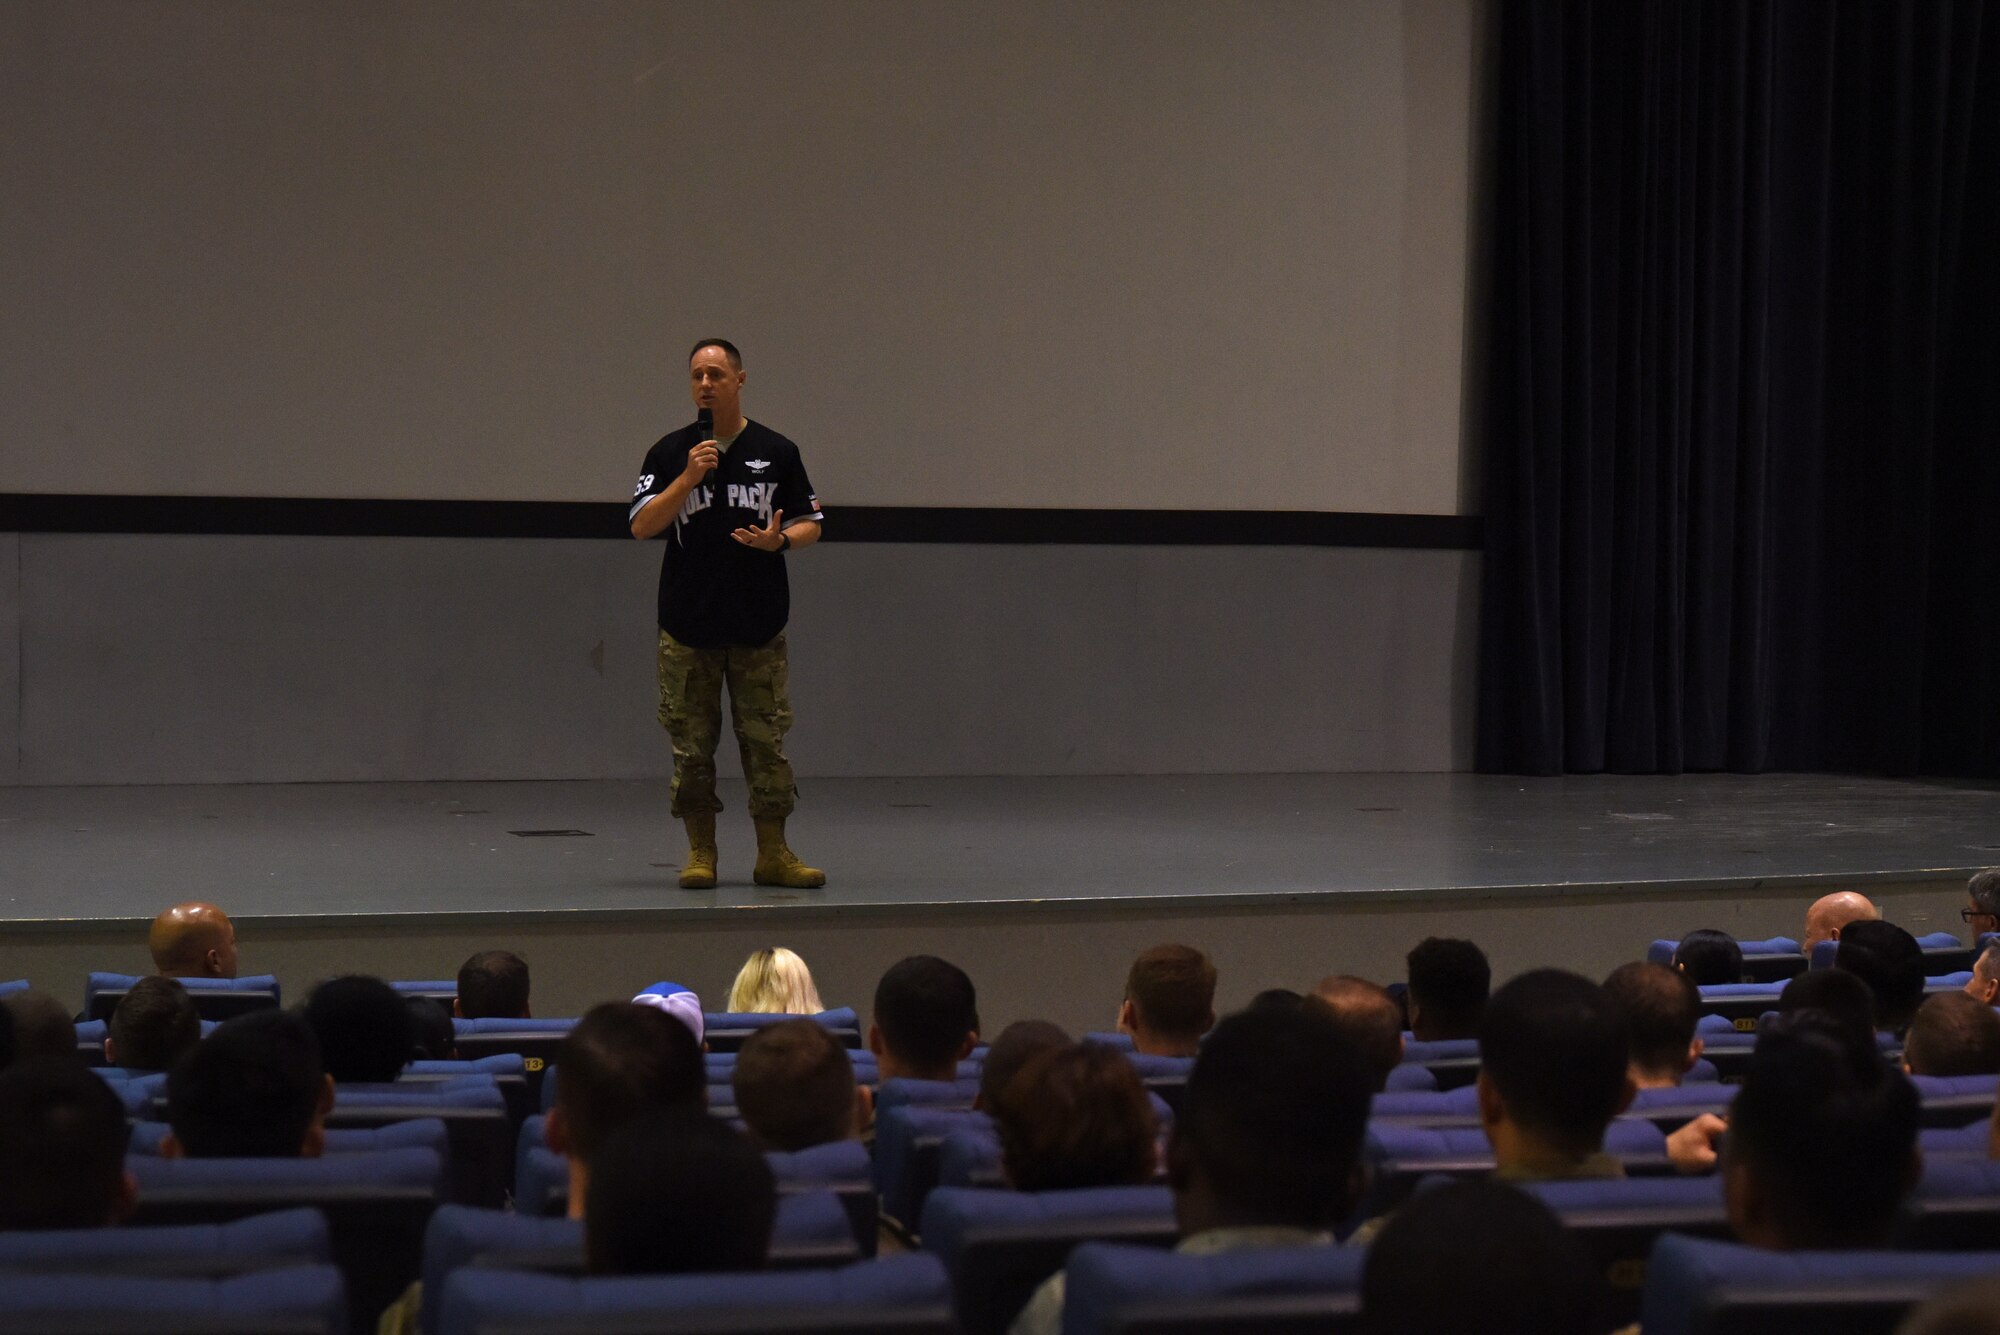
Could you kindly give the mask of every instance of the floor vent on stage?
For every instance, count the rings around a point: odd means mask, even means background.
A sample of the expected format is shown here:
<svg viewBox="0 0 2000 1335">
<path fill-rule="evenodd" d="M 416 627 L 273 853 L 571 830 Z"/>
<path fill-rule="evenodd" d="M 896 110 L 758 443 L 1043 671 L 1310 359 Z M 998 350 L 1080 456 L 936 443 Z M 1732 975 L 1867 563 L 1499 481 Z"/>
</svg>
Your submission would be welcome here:
<svg viewBox="0 0 2000 1335">
<path fill-rule="evenodd" d="M 525 838 L 566 837 L 594 837 L 591 832 L 579 829 L 531 829 L 529 830 L 514 830 L 507 832 L 512 835 Z"/>
</svg>

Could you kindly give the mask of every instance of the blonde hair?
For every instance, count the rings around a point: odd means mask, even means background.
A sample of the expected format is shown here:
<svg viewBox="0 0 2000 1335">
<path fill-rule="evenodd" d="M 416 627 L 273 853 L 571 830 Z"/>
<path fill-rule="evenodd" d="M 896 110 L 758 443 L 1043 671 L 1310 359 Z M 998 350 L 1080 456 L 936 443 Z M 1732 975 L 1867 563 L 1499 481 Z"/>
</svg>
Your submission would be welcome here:
<svg viewBox="0 0 2000 1335">
<path fill-rule="evenodd" d="M 788 948 L 764 948 L 752 953 L 738 974 L 729 992 L 728 1009 L 736 1013 L 816 1014 L 824 1009 L 809 969 L 801 957 Z"/>
</svg>

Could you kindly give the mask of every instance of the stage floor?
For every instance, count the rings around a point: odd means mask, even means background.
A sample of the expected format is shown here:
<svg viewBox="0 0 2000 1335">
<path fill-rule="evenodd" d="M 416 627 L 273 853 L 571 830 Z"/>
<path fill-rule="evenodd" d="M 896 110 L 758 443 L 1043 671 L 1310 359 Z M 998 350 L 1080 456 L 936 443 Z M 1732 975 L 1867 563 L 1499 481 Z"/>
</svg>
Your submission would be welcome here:
<svg viewBox="0 0 2000 1335">
<path fill-rule="evenodd" d="M 2000 790 L 1992 786 L 1795 775 L 1528 779 L 1454 774 L 1321 774 L 1311 775 L 813 780 L 792 826 L 794 847 L 832 876 L 821 892 L 766 891 L 748 883 L 753 846 L 741 785 L 724 785 L 722 888 L 684 893 L 672 881 L 681 848 L 663 782 L 542 782 L 0 789 L 0 923 L 59 925 L 144 919 L 179 898 L 214 898 L 240 919 L 320 919 L 725 916 L 758 909 L 808 916 L 1061 903 L 1186 908 L 1741 889 L 1943 879 L 2000 861 Z"/>
</svg>

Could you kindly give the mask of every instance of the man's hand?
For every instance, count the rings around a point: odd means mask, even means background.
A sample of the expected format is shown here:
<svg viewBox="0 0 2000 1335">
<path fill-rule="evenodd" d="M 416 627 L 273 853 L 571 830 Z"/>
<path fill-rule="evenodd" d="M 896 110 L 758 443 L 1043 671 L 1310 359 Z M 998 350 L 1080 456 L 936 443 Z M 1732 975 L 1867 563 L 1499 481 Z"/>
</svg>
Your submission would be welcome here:
<svg viewBox="0 0 2000 1335">
<path fill-rule="evenodd" d="M 782 520 L 783 510 L 775 510 L 768 526 L 764 528 L 741 527 L 733 531 L 732 535 L 739 543 L 767 552 L 778 552 L 783 545 Z"/>
<path fill-rule="evenodd" d="M 717 442 L 711 439 L 699 443 L 690 450 L 683 475 L 690 483 L 699 483 L 711 472 L 718 467 L 720 454 Z"/>
<path fill-rule="evenodd" d="M 1666 1146 L 1668 1158 L 1677 1172 L 1683 1175 L 1700 1175 L 1714 1171 L 1718 1162 L 1717 1143 L 1727 1129 L 1727 1121 L 1715 1114 L 1705 1112 L 1666 1137 Z"/>
</svg>

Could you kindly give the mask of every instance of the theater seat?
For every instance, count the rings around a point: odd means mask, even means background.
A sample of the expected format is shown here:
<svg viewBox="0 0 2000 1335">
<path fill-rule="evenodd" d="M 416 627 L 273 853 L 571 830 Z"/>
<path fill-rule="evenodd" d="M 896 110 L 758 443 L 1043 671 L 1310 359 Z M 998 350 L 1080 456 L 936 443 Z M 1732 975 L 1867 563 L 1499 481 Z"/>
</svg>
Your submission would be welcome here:
<svg viewBox="0 0 2000 1335">
<path fill-rule="evenodd" d="M 711 1053 L 732 1053 L 740 1049 L 744 1042 L 761 1028 L 796 1019 L 810 1019 L 831 1030 L 850 1050 L 862 1046 L 857 1013 L 853 1009 L 843 1007 L 810 1014 L 766 1013 L 703 1013 L 704 1038 Z"/>
<path fill-rule="evenodd" d="M 1606 1283 L 1608 1324 L 1621 1327 L 1637 1320 L 1649 1256 L 1656 1241 L 1667 1232 L 1712 1238 L 1730 1237 L 1720 1174 L 1693 1178 L 1673 1176 L 1524 1184 L 1524 1189 L 1542 1199 L 1586 1248 Z"/>
<path fill-rule="evenodd" d="M 394 980 L 389 984 L 396 992 L 406 997 L 420 997 L 438 1002 L 450 1011 L 457 1000 L 458 986 L 455 978 L 436 980 Z"/>
<path fill-rule="evenodd" d="M 1002 1160 L 1002 1150 L 997 1128 L 988 1120 L 970 1123 L 946 1133 L 937 1151 L 937 1185 L 964 1188 L 988 1188 L 1006 1186 Z"/>
<path fill-rule="evenodd" d="M 340 1271 L 330 1266 L 304 1266 L 273 1269 L 221 1279 L 100 1276 L 81 1284 L 68 1274 L 11 1278 L 0 1286 L 0 1330 L 89 1332 L 93 1335 L 210 1335 L 240 1335 L 251 1330 L 269 1335 L 339 1335 L 351 1329 Z"/>
<path fill-rule="evenodd" d="M 1765 1012 L 1775 1009 L 1785 984 L 1781 982 L 1710 985 L 1698 988 L 1704 1013 L 1723 1016 L 1731 1021 L 1739 1032 L 1753 1032 L 1758 1020 Z"/>
<path fill-rule="evenodd" d="M 213 1279 L 278 1267 L 329 1264 L 331 1257 L 327 1220 L 318 1210 L 302 1208 L 255 1215 L 227 1224 L 0 1232 L 0 1270 L 11 1276 L 23 1273 L 114 1274 Z"/>
<path fill-rule="evenodd" d="M 1927 977 L 1969 970 L 1972 966 L 1974 951 L 1949 932 L 1936 932 L 1915 937 L 1922 954 L 1924 971 Z M 1825 941 L 1817 944 L 1811 955 L 1811 968 L 1832 968 L 1837 955 L 1838 941 Z"/>
<path fill-rule="evenodd" d="M 457 1019 L 453 1021 L 455 1050 L 461 1059 L 473 1059 L 501 1053 L 515 1053 L 521 1056 L 530 1094 L 529 1108 L 542 1106 L 542 1083 L 544 1069 L 554 1061 L 562 1040 L 577 1021 L 572 1018 L 520 1019 L 486 1018 L 473 1020 Z"/>
<path fill-rule="evenodd" d="M 765 1155 L 781 1193 L 829 1192 L 841 1203 L 862 1256 L 874 1256 L 877 1244 L 879 1208 L 873 1181 L 872 1158 L 867 1147 L 858 1141 L 844 1139 L 794 1152 L 770 1152 Z"/>
<path fill-rule="evenodd" d="M 1383 1093 L 1438 1093 L 1438 1084 L 1436 1076 L 1430 1068 L 1417 1064 L 1400 1064 L 1389 1072 Z"/>
<path fill-rule="evenodd" d="M 1759 983 L 1788 980 L 1807 969 L 1809 962 L 1801 950 L 1799 942 L 1792 938 L 1780 936 L 1761 940 L 1742 940 L 1737 943 L 1743 955 L 1744 982 Z M 1679 944 L 1676 940 L 1656 939 L 1650 943 L 1646 956 L 1647 962 L 1672 966 Z"/>
<path fill-rule="evenodd" d="M 1432 1128 L 1370 1122 L 1367 1152 L 1377 1168 L 1364 1212 L 1370 1215 L 1383 1214 L 1405 1200 L 1423 1178 L 1434 1176 L 1467 1176 L 1491 1171 L 1495 1165 L 1492 1148 L 1479 1128 Z M 1628 1172 L 1661 1173 L 1669 1170 L 1664 1132 L 1644 1119 L 1617 1119 L 1608 1126 L 1603 1149 L 1623 1161 Z"/>
<path fill-rule="evenodd" d="M 514 1169 L 514 1129 L 505 1099 L 495 1082 L 486 1076 L 424 1084 L 352 1084 L 336 1086 L 334 1108 L 325 1121 L 328 1128 L 372 1129 L 414 1119 L 438 1119 L 445 1124 L 449 1144 L 447 1198 L 461 1204 L 500 1206 L 512 1188 Z"/>
<path fill-rule="evenodd" d="M 269 974 L 232 979 L 194 978 L 179 979 L 203 1019 L 219 1021 L 257 1009 L 275 1008 L 280 1005 L 280 987 L 277 979 Z M 83 1015 L 85 1020 L 108 1020 L 119 1002 L 144 976 L 92 971 L 88 976 L 84 996 Z"/>
<path fill-rule="evenodd" d="M 1406 1033 L 1402 1064 L 1422 1066 L 1431 1072 L 1439 1089 L 1450 1090 L 1469 1085 L 1476 1079 L 1480 1062 L 1477 1040 L 1471 1039 L 1420 1041 Z"/>
<path fill-rule="evenodd" d="M 448 1141 L 444 1122 L 434 1119 L 419 1119 L 371 1129 L 333 1129 L 325 1131 L 323 1152 L 327 1154 L 363 1153 L 384 1150 L 417 1148 L 433 1150 L 443 1161 L 448 1152 Z M 127 1154 L 158 1157 L 162 1141 L 172 1128 L 164 1122 L 140 1121 L 132 1127 Z"/>
<path fill-rule="evenodd" d="M 1178 1237 L 1171 1192 L 1164 1186 L 1115 1187 L 1033 1193 L 941 1186 L 929 1196 L 922 1214 L 923 1249 L 939 1256 L 951 1276 L 960 1325 L 966 1335 L 1002 1335 L 1039 1285 L 1062 1268 L 1074 1246 L 1087 1240 L 1168 1246 Z"/>
<path fill-rule="evenodd" d="M 0 982 L 0 998 L 4 998 L 30 989 L 31 983 L 24 979 Z"/>
<path fill-rule="evenodd" d="M 1974 1122 L 1952 1128 L 1925 1128 L 1919 1131 L 1919 1147 L 1927 1161 L 1934 1156 L 1960 1157 L 1965 1156 L 1987 1157 L 1990 1134 L 1989 1125 Z"/>
<path fill-rule="evenodd" d="M 1462 1085 L 1448 1091 L 1432 1092 L 1384 1092 L 1373 1097 L 1370 1109 L 1370 1123 L 1399 1124 L 1418 1126 L 1477 1126 L 1479 1122 L 1476 1085 Z"/>
<path fill-rule="evenodd" d="M 881 1081 L 877 1087 L 875 1105 L 878 1112 L 904 1106 L 915 1106 L 948 1109 L 970 1109 L 980 1091 L 978 1077 L 962 1077 L 951 1081 L 896 1078 Z"/>
<path fill-rule="evenodd" d="M 1768 1252 L 1729 1242 L 1668 1235 L 1659 1240 L 1650 1259 L 1641 1306 L 1641 1325 L 1646 1335 L 1890 1335 L 1907 1310 L 1949 1283 L 1994 1272 L 1993 1257 L 1969 1253 L 1905 1252 Z"/>
<path fill-rule="evenodd" d="M 991 1127 L 991 1120 L 982 1112 L 914 1106 L 901 1106 L 878 1111 L 873 1162 L 874 1181 L 885 1215 L 912 1229 L 917 1224 L 925 1197 L 938 1182 L 939 1150 L 946 1136 L 956 1129 Z"/>
<path fill-rule="evenodd" d="M 2000 1249 L 2000 1163 L 1980 1158 L 1942 1156 L 1925 1162 L 1923 1174 L 1906 1205 L 1896 1236 L 1898 1246 L 1926 1250 L 1947 1251 Z"/>
<path fill-rule="evenodd" d="M 1988 1119 L 1991 1115 L 2000 1078 L 1993 1075 L 1952 1077 L 1912 1076 L 1911 1080 L 1922 1100 L 1923 1125 L 1930 1127 L 1956 1127 Z"/>
<path fill-rule="evenodd" d="M 564 1335 L 576 1331 L 672 1330 L 683 1335 L 717 1335 L 759 1330 L 767 1335 L 856 1335 L 877 1330 L 895 1335 L 948 1335 L 953 1330 L 948 1279 L 936 1258 L 913 1253 L 831 1269 L 751 1274 L 571 1278 L 509 1270 L 458 1270 L 445 1282 L 438 1335 Z"/>
<path fill-rule="evenodd" d="M 1669 1133 L 1704 1113 L 1725 1114 L 1740 1086 L 1722 1084 L 1710 1081 L 1684 1085 L 1676 1088 L 1638 1090 L 1623 1117 L 1646 1119 Z"/>
<path fill-rule="evenodd" d="M 1258 1249 L 1203 1255 L 1184 1255 L 1156 1248 L 1106 1243 L 1084 1243 L 1073 1249 L 1066 1268 L 1064 1335 L 1158 1335 L 1226 1330 L 1251 1335 L 1346 1331 L 1356 1328 L 1364 1250 L 1330 1245 Z"/>
<path fill-rule="evenodd" d="M 416 1277 L 424 1227 L 443 1195 L 444 1165 L 436 1153 L 422 1148 L 324 1156 L 317 1159 L 163 1159 L 129 1156 L 126 1162 L 139 1187 L 135 1224 L 152 1225 L 226 1222 L 277 1209 L 306 1207 L 320 1210 L 326 1216 L 334 1259 L 347 1280 L 351 1314 L 357 1330 L 372 1330 L 377 1314 Z"/>
</svg>

